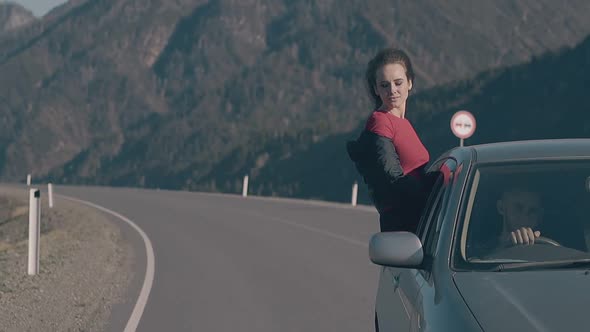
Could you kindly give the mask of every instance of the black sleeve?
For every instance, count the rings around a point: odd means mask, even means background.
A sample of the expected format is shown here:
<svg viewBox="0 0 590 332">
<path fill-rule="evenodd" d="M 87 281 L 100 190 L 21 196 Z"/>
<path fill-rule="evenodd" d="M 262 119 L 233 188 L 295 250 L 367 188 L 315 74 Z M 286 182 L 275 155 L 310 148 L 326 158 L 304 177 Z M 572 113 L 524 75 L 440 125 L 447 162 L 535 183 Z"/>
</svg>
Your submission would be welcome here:
<svg viewBox="0 0 590 332">
<path fill-rule="evenodd" d="M 399 156 L 391 139 L 372 133 L 379 167 L 384 173 L 385 177 L 390 184 L 395 186 L 400 190 L 410 195 L 418 194 L 422 192 L 423 188 L 423 184 L 417 177 L 405 175 L 399 159 Z"/>
<path fill-rule="evenodd" d="M 390 182 L 394 182 L 400 178 L 403 177 L 404 173 L 399 160 L 399 156 L 392 142 L 389 138 L 373 134 L 374 145 L 376 150 L 378 165 L 385 173 Z"/>
<path fill-rule="evenodd" d="M 349 157 L 353 162 L 357 162 L 361 160 L 363 158 L 364 152 L 358 141 L 354 140 L 355 141 L 347 141 L 346 145 L 346 149 Z"/>
<path fill-rule="evenodd" d="M 358 139 L 354 141 L 349 141 L 346 146 L 349 157 L 354 162 L 357 169 L 368 185 L 381 188 L 390 187 L 390 190 L 400 191 L 410 196 L 423 190 L 423 185 L 419 179 L 413 176 L 405 176 L 399 160 L 399 156 L 392 141 L 388 138 L 368 131 L 363 131 Z"/>
</svg>

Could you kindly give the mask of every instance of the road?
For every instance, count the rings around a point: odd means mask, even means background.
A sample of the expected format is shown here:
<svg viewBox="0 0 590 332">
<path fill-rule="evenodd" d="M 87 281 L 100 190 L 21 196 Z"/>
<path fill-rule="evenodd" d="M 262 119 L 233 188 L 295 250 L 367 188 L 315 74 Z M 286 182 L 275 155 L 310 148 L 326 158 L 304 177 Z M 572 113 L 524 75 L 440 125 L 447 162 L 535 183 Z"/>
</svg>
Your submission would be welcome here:
<svg viewBox="0 0 590 332">
<path fill-rule="evenodd" d="M 54 186 L 56 193 L 91 202 L 117 213 L 133 222 L 148 237 L 153 249 L 153 283 L 146 287 L 146 267 L 149 255 L 146 251 L 145 241 L 136 230 L 119 218 L 111 216 L 123 229 L 126 237 L 137 250 L 136 278 L 128 292 L 128 302 L 115 307 L 109 330 L 121 332 L 129 320 L 143 290 L 145 306 L 136 317 L 137 331 L 365 331 L 372 330 L 374 301 L 379 269 L 369 261 L 367 245 L 370 236 L 378 230 L 378 217 L 373 208 L 353 207 L 341 204 L 196 193 L 154 190 Z"/>
</svg>

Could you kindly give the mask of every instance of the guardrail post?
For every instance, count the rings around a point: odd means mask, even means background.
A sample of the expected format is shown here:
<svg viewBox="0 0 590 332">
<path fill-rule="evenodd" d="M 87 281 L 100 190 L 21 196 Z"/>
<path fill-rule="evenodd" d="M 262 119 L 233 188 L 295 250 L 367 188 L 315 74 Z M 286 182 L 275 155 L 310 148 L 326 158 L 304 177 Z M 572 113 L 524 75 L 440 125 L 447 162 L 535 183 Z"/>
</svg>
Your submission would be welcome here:
<svg viewBox="0 0 590 332">
<path fill-rule="evenodd" d="M 39 268 L 39 259 L 40 225 L 40 216 L 41 212 L 40 197 L 40 189 L 30 189 L 29 206 L 29 220 L 28 261 L 28 275 L 34 275 L 38 274 Z"/>
<path fill-rule="evenodd" d="M 249 179 L 248 175 L 245 175 L 243 181 L 243 186 L 242 195 L 243 197 L 247 197 L 248 191 L 248 185 Z"/>
<path fill-rule="evenodd" d="M 358 188 L 358 183 L 355 181 L 353 185 L 352 192 L 352 197 L 351 202 L 352 206 L 357 206 L 357 202 Z"/>
<path fill-rule="evenodd" d="M 31 174 L 28 174 L 27 177 L 27 186 L 30 186 L 31 184 Z"/>
</svg>

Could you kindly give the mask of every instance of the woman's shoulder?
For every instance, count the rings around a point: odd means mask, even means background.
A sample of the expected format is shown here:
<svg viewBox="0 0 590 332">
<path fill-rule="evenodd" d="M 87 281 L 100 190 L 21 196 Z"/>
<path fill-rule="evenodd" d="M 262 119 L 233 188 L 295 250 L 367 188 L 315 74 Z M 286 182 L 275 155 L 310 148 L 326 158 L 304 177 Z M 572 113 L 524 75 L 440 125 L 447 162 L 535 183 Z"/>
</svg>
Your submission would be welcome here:
<svg viewBox="0 0 590 332">
<path fill-rule="evenodd" d="M 379 110 L 374 110 L 371 114 L 369 118 L 372 119 L 376 119 L 383 120 L 387 119 L 387 114 L 389 113 Z"/>
<path fill-rule="evenodd" d="M 394 129 L 393 124 L 390 118 L 388 113 L 376 110 L 372 112 L 368 119 L 366 124 L 365 129 L 369 131 L 377 134 L 383 136 L 391 138 L 393 135 Z"/>
<path fill-rule="evenodd" d="M 378 110 L 372 112 L 367 121 L 367 123 L 380 124 L 384 124 L 390 126 L 392 125 L 391 119 L 389 118 L 390 114 L 389 113 Z"/>
</svg>

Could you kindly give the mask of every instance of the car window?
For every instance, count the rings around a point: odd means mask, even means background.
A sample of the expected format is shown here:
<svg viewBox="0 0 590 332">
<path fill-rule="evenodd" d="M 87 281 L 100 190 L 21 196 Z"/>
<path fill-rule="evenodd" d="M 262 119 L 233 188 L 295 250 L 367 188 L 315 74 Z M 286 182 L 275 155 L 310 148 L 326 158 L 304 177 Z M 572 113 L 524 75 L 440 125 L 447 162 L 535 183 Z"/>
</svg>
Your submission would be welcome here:
<svg viewBox="0 0 590 332">
<path fill-rule="evenodd" d="M 453 178 L 454 174 L 450 172 L 449 178 L 444 181 L 434 204 L 430 218 L 431 220 L 426 231 L 426 238 L 424 239 L 425 249 L 425 253 L 428 255 L 434 256 L 438 241 L 443 219 L 444 219 L 444 209 L 447 205 L 450 189 L 450 184 Z"/>
<path fill-rule="evenodd" d="M 461 258 L 468 267 L 477 268 L 478 264 L 491 264 L 499 262 L 528 261 L 540 262 L 563 259 L 576 259 L 580 257 L 589 257 L 590 235 L 590 160 L 573 160 L 569 161 L 533 161 L 517 163 L 500 163 L 481 165 L 475 167 L 467 197 L 467 203 L 463 208 L 458 247 Z M 519 242 L 517 231 L 525 229 L 540 238 L 535 244 L 515 243 L 512 236 Z"/>
<path fill-rule="evenodd" d="M 430 221 L 427 226 L 422 242 L 424 246 L 425 254 L 430 255 L 434 253 L 435 244 L 433 244 L 436 232 L 437 234 L 437 226 L 444 199 L 443 200 L 445 190 L 443 186 L 439 192 L 433 204 L 430 215 L 427 217 Z"/>
<path fill-rule="evenodd" d="M 442 176 L 437 171 L 436 174 L 429 174 L 429 176 L 436 176 L 436 179 L 430 193 L 429 198 L 428 198 L 418 226 L 417 234 L 423 244 L 426 237 L 426 233 L 431 219 L 430 217 L 435 207 L 436 202 L 442 189 L 442 182 L 443 184 Z"/>
<path fill-rule="evenodd" d="M 437 178 L 434 185 L 422 216 L 421 225 L 418 235 L 420 238 L 424 248 L 426 255 L 433 255 L 438 241 L 438 236 L 440 229 L 442 219 L 443 209 L 445 205 L 448 191 L 453 177 L 453 172 L 450 170 L 455 168 L 449 163 L 454 163 L 454 161 L 449 161 L 441 166 L 437 172 Z"/>
</svg>

